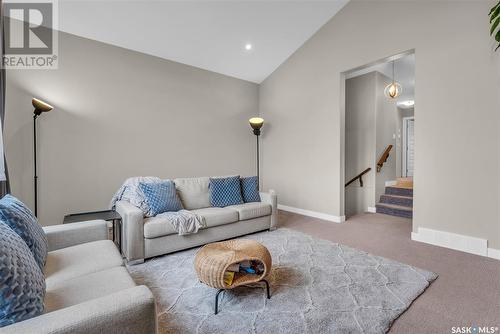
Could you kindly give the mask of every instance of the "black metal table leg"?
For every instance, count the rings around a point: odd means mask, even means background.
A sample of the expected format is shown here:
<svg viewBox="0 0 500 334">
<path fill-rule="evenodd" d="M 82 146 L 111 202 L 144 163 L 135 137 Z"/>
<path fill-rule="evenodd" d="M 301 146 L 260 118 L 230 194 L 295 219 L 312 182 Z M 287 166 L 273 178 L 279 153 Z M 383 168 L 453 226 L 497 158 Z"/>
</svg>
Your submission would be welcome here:
<svg viewBox="0 0 500 334">
<path fill-rule="evenodd" d="M 218 313 L 218 300 L 219 294 L 225 289 L 219 289 L 216 294 L 215 297 L 215 301 L 214 314 L 217 315 Z M 270 289 L 268 281 L 264 279 L 263 279 L 259 282 L 264 282 L 266 286 L 266 289 L 267 299 L 270 299 L 271 297 L 270 293 Z"/>
<path fill-rule="evenodd" d="M 120 255 L 122 251 L 121 247 L 122 239 L 121 241 L 122 229 L 122 221 L 120 220 L 115 220 L 116 228 L 117 230 L 116 235 L 116 239 L 119 251 L 120 251 Z"/>
<path fill-rule="evenodd" d="M 113 220 L 112 223 L 112 239 L 114 243 L 116 240 L 115 224 L 115 220 Z"/>
<path fill-rule="evenodd" d="M 267 299 L 270 299 L 271 295 L 270 297 L 270 290 L 268 281 L 264 279 L 260 280 L 265 283 L 266 287 L 267 297 Z"/>
<path fill-rule="evenodd" d="M 218 297 L 221 292 L 225 290 L 223 289 L 219 289 L 217 293 L 216 292 L 215 301 L 215 307 L 214 314 L 217 315 L 218 313 Z"/>
</svg>

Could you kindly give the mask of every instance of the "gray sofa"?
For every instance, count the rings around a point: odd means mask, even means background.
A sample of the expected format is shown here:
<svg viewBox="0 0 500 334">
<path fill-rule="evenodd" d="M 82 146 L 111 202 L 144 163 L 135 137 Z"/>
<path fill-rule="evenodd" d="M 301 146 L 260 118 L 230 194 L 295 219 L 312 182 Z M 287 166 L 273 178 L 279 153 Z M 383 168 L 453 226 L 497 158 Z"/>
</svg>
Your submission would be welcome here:
<svg viewBox="0 0 500 334">
<path fill-rule="evenodd" d="M 49 251 L 44 271 L 46 282 L 45 309 L 44 314 L 0 329 L 0 333 L 77 334 L 121 333 L 157 333 L 155 301 L 151 292 L 146 286 L 136 286 L 123 264 L 123 260 L 114 243 L 107 239 L 108 234 L 106 221 L 101 220 L 43 227 L 49 242 Z"/>
<path fill-rule="evenodd" d="M 184 208 L 202 216 L 206 223 L 207 228 L 199 230 L 198 233 L 182 236 L 178 235 L 169 223 L 156 217 L 144 218 L 143 212 L 137 207 L 126 201 L 116 201 L 116 210 L 122 217 L 122 252 L 130 264 L 140 263 L 145 259 L 213 242 L 227 239 L 264 230 L 271 230 L 275 228 L 277 223 L 277 197 L 274 191 L 270 190 L 269 193 L 260 193 L 261 202 L 246 203 L 222 208 L 210 206 L 209 193 L 209 178 L 204 176 L 199 178 L 181 178 L 173 180 Z"/>
</svg>

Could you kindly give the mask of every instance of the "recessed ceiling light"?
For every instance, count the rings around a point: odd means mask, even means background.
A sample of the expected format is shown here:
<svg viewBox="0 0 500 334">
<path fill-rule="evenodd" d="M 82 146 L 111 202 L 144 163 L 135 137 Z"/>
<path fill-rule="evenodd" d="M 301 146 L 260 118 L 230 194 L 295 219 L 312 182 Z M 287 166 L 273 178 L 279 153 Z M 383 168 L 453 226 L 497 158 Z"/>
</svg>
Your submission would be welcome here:
<svg viewBox="0 0 500 334">
<path fill-rule="evenodd" d="M 252 44 L 248 43 L 245 45 L 245 50 L 249 51 L 250 50 L 252 49 Z"/>
</svg>

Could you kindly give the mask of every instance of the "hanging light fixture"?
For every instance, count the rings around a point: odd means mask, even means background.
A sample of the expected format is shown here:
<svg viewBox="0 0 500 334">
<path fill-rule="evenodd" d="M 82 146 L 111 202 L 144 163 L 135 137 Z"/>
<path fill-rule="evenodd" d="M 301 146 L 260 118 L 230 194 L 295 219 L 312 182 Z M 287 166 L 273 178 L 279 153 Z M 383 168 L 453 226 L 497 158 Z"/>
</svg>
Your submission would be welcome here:
<svg viewBox="0 0 500 334">
<path fill-rule="evenodd" d="M 384 93 L 388 98 L 393 99 L 394 99 L 401 95 L 402 91 L 402 86 L 398 83 L 395 80 L 395 62 L 393 59 L 392 64 L 392 83 L 386 86 Z"/>
</svg>

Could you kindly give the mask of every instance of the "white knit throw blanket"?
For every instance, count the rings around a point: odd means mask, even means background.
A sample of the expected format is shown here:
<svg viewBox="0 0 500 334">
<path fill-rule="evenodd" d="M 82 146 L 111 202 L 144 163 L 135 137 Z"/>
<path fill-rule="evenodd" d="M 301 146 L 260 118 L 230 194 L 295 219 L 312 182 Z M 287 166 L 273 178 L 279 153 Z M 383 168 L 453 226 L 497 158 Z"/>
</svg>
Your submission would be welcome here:
<svg viewBox="0 0 500 334">
<path fill-rule="evenodd" d="M 157 219 L 164 219 L 170 223 L 175 230 L 179 235 L 185 235 L 195 233 L 197 233 L 200 228 L 206 227 L 206 224 L 203 218 L 187 210 L 181 210 L 176 212 L 168 212 L 162 213 L 156 216 Z"/>
</svg>

